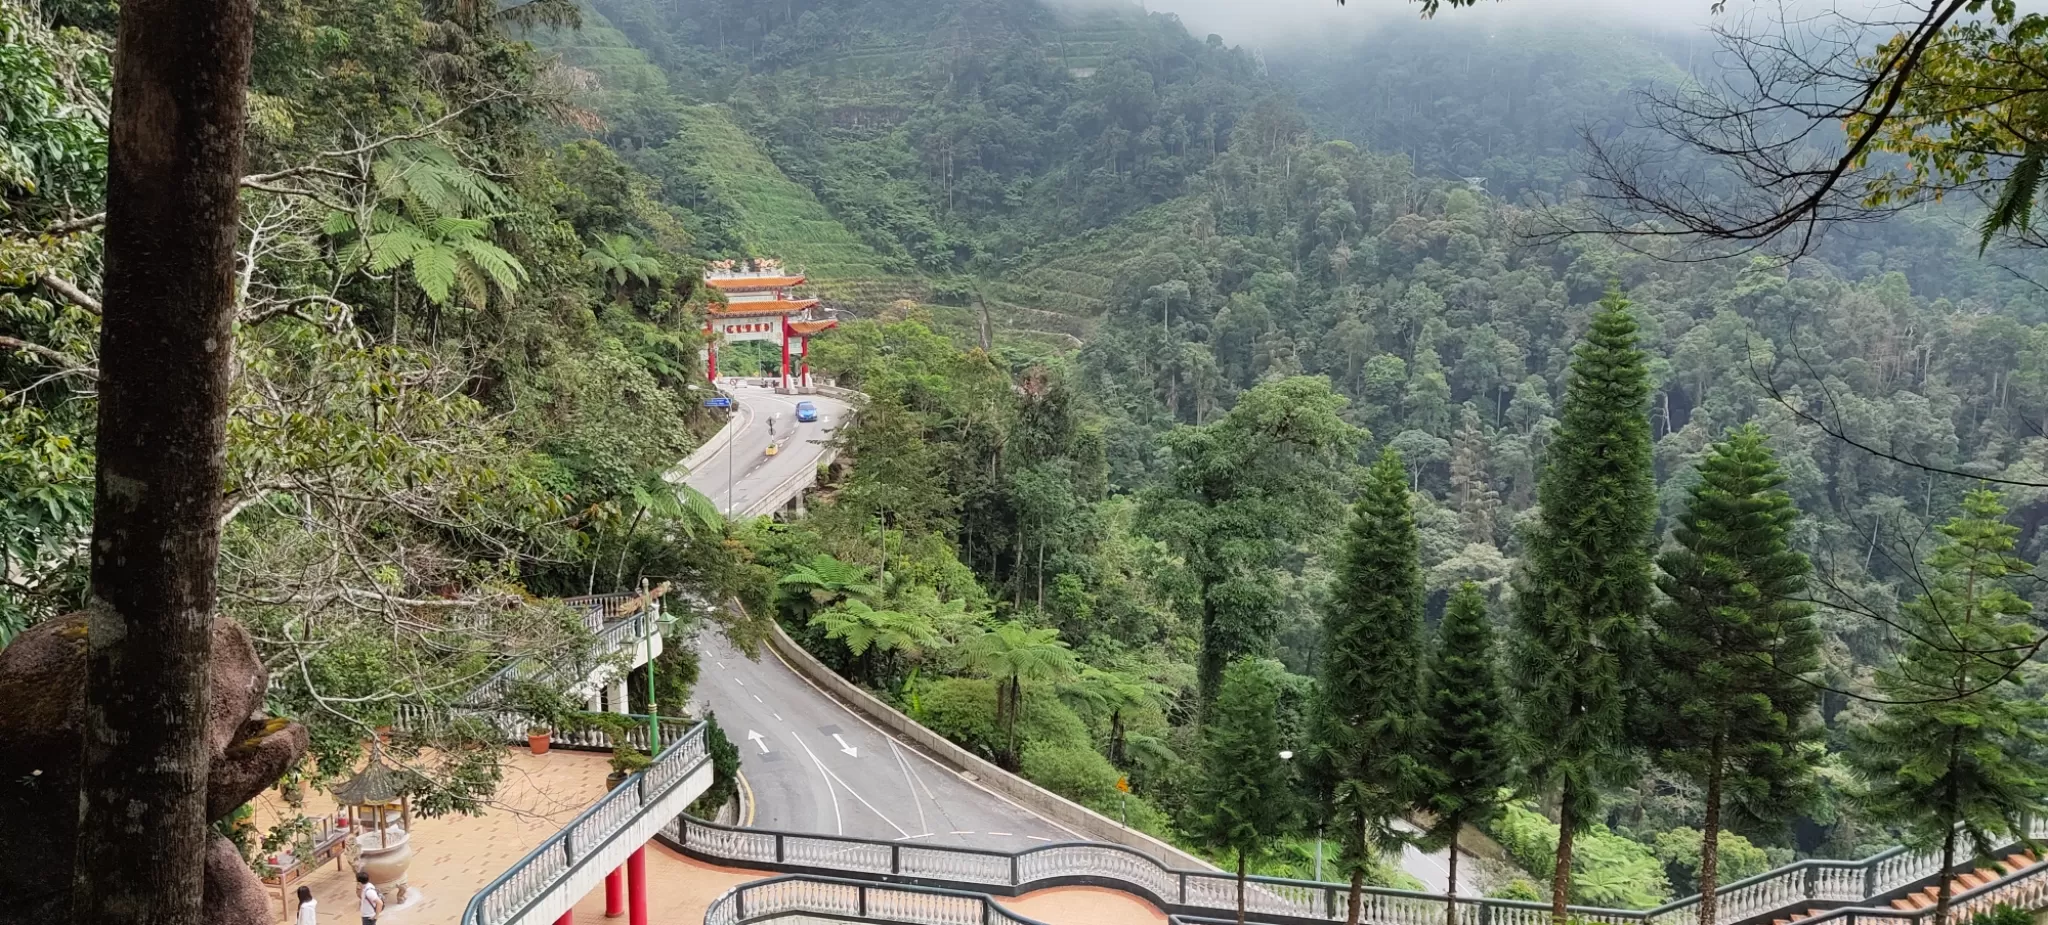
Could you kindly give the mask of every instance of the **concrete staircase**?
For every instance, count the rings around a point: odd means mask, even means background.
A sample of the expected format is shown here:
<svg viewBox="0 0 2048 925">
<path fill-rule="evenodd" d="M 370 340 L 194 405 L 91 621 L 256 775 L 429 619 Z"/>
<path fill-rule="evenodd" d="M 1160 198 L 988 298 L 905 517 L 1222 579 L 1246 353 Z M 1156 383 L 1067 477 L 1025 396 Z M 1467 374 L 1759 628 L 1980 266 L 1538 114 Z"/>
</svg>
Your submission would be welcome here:
<svg viewBox="0 0 2048 925">
<path fill-rule="evenodd" d="M 2031 851 L 2017 851 L 1987 866 L 1954 876 L 1950 880 L 1950 892 L 1952 897 L 2018 874 L 2044 862 Z M 1905 912 L 1912 912 L 1932 908 L 1938 901 L 1939 883 L 1935 882 L 1890 901 L 1890 907 Z M 1793 925 L 1823 915 L 1831 910 L 1826 907 L 1811 907 L 1802 911 L 1773 919 L 1771 925 Z"/>
<path fill-rule="evenodd" d="M 2021 851 L 2009 855 L 1989 867 L 1983 867 L 1952 877 L 1950 884 L 1951 897 L 2015 874 L 2042 862 L 2032 851 Z M 1940 886 L 1936 884 L 1894 900 L 1890 904 L 1893 908 L 1909 911 L 1933 907 L 1937 902 Z"/>
</svg>

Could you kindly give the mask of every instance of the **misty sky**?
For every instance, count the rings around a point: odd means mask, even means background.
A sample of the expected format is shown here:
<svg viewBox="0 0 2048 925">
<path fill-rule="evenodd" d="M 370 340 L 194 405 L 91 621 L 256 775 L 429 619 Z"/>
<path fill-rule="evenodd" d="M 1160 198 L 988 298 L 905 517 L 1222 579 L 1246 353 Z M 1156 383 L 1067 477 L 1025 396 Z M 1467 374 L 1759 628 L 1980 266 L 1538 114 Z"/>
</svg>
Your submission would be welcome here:
<svg viewBox="0 0 2048 925">
<path fill-rule="evenodd" d="M 1276 44 L 1302 37 L 1326 37 L 1354 32 L 1364 35 L 1380 24 L 1416 21 L 1419 7 L 1410 0 L 1349 0 L 1348 6 L 1338 6 L 1334 0 L 1141 0 L 1148 10 L 1177 13 L 1195 34 L 1217 33 L 1232 44 L 1262 45 L 1270 55 Z M 1717 17 L 1710 12 L 1711 0 L 1484 0 L 1477 7 L 1442 11 L 1436 23 L 1452 28 L 1467 24 L 1509 30 L 1536 17 L 1549 22 L 1612 23 L 1626 21 L 1632 25 L 1677 30 L 1705 29 L 1716 22 L 1724 26 L 1743 16 L 1772 16 L 1780 7 L 1778 0 L 1728 0 L 1726 11 Z M 1888 18 L 1913 16 L 1914 7 L 1896 0 L 1787 0 L 1791 3 L 1841 11 L 1861 19 L 1879 10 Z M 1131 0 L 1049 0 L 1075 6 L 1107 4 L 1127 5 Z M 2019 0 L 2021 11 L 2048 13 L 2048 0 Z"/>
</svg>

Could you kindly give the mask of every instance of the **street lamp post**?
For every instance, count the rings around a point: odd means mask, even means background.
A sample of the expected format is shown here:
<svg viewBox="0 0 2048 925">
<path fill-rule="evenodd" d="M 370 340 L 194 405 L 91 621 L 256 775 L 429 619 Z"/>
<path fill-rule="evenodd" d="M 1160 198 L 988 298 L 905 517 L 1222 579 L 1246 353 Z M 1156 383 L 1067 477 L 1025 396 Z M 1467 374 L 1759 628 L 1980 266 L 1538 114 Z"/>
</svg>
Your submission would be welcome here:
<svg viewBox="0 0 2048 925">
<path fill-rule="evenodd" d="M 739 440 L 739 434 L 732 434 L 725 439 L 725 520 L 733 520 L 733 440 Z M 733 415 L 737 415 L 737 411 L 733 411 Z"/>
<path fill-rule="evenodd" d="M 656 699 L 655 674 L 655 661 L 651 643 L 660 630 L 656 623 L 655 602 L 649 595 L 645 578 L 640 581 L 640 593 L 644 602 L 641 612 L 643 627 L 643 650 L 646 654 L 646 674 L 649 726 L 650 755 L 659 755 L 661 750 L 660 739 L 658 703 Z"/>
<path fill-rule="evenodd" d="M 1315 858 L 1314 879 L 1318 882 L 1322 882 L 1323 846 L 1322 831 L 1319 825 L 1315 845 Z M 1283 761 L 1291 760 L 1294 755 L 1293 750 L 1283 750 L 1278 753 L 1279 759 Z"/>
</svg>

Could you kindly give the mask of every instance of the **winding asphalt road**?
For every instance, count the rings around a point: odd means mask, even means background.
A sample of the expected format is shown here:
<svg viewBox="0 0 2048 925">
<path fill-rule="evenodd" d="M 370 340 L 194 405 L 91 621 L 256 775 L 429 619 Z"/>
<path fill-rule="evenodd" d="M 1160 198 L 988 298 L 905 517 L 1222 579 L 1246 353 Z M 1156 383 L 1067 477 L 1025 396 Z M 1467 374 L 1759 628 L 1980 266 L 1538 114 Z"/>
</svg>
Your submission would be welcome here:
<svg viewBox="0 0 2048 925">
<path fill-rule="evenodd" d="M 739 517 L 771 514 L 787 494 L 788 483 L 814 471 L 829 441 L 846 419 L 850 407 L 846 402 L 823 395 L 796 396 L 776 394 L 772 389 L 730 380 L 723 389 L 736 400 L 739 427 L 725 449 L 714 453 L 685 478 L 687 483 L 709 497 L 722 510 Z M 805 400 L 816 402 L 821 419 L 810 424 L 795 421 L 796 404 Z M 780 447 L 775 456 L 765 454 L 771 443 Z"/>
<path fill-rule="evenodd" d="M 749 825 L 765 829 L 1013 851 L 1051 842 L 1083 840 L 1080 836 L 984 788 L 951 767 L 892 737 L 805 680 L 770 650 L 751 661 L 715 631 L 702 633 L 696 641 L 703 662 L 694 697 L 719 715 L 720 724 L 742 752 L 742 772 L 754 809 Z M 685 477 L 688 483 L 740 517 L 773 513 L 792 480 L 814 470 L 849 409 L 844 402 L 824 396 L 786 396 L 758 386 L 727 384 L 726 391 L 736 399 L 739 424 L 729 450 L 718 452 Z M 1441 890 L 1446 874 L 1445 856 L 1407 849 L 1401 867 L 1433 890 Z M 818 403 L 823 421 L 795 424 L 794 404 L 805 397 Z M 776 456 L 764 455 L 770 442 L 780 445 Z"/>
<path fill-rule="evenodd" d="M 697 641 L 703 663 L 694 695 L 718 714 L 721 725 L 742 751 L 742 773 L 753 796 L 754 826 L 790 832 L 812 832 L 876 839 L 1015 850 L 1047 842 L 1076 840 L 1078 836 L 983 788 L 911 746 L 896 741 L 806 681 L 770 651 L 751 661 L 715 632 L 703 632 Z M 738 428 L 728 450 L 715 453 L 685 477 L 689 484 L 738 516 L 769 514 L 779 507 L 791 481 L 814 471 L 850 406 L 827 396 L 789 396 L 751 385 L 727 383 L 724 390 L 736 399 Z M 808 399 L 817 402 L 822 420 L 802 425 L 794 421 L 795 402 Z M 764 452 L 772 442 L 780 447 L 773 457 Z"/>
</svg>

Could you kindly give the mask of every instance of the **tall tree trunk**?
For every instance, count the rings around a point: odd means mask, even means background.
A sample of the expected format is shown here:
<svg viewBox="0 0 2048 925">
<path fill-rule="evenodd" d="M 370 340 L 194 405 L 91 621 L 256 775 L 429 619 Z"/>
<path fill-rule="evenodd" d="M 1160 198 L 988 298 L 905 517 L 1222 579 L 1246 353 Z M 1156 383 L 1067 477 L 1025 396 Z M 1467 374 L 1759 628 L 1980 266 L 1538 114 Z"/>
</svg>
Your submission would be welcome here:
<svg viewBox="0 0 2048 925">
<path fill-rule="evenodd" d="M 1362 869 L 1353 868 L 1349 885 L 1347 908 L 1347 925 L 1361 925 L 1362 903 L 1363 873 Z"/>
<path fill-rule="evenodd" d="M 201 925 L 203 861 L 210 832 L 205 810 L 211 621 L 214 615 L 235 298 L 234 269 L 253 12 L 250 0 L 125 0 L 119 14 L 110 120 L 95 500 L 88 621 L 84 731 L 70 922 L 92 925 Z"/>
<path fill-rule="evenodd" d="M 1036 592 L 1036 609 L 1042 614 L 1043 610 L 1044 590 L 1044 554 L 1045 548 L 1044 531 L 1041 529 L 1039 537 L 1035 572 Z"/>
<path fill-rule="evenodd" d="M 1723 739 L 1717 737 L 1711 749 L 1705 800 L 1701 862 L 1699 873 L 1700 902 L 1698 919 L 1699 925 L 1714 925 L 1717 913 L 1718 855 L 1718 838 L 1721 826 L 1721 803 L 1724 774 L 1722 763 Z"/>
<path fill-rule="evenodd" d="M 637 531 L 637 526 L 647 510 L 643 505 L 637 509 L 622 543 L 615 572 L 614 589 L 623 586 L 623 570 L 631 549 L 631 543 Z"/>
<path fill-rule="evenodd" d="M 1452 839 L 1448 847 L 1447 861 L 1446 902 L 1446 925 L 1458 925 L 1457 907 L 1457 868 L 1459 853 L 1455 835 L 1456 828 L 1454 826 Z"/>
<path fill-rule="evenodd" d="M 1245 925 L 1246 917 L 1245 911 L 1246 865 L 1245 852 L 1240 848 L 1237 852 L 1237 880 L 1236 887 L 1237 925 Z"/>
<path fill-rule="evenodd" d="M 1948 925 L 1950 908 L 1952 897 L 1952 879 L 1950 873 L 1954 865 L 1957 833 L 1955 825 L 1951 824 L 1943 842 L 1942 860 L 1938 878 L 1938 884 L 1933 925 Z"/>
<path fill-rule="evenodd" d="M 1021 680 L 1014 673 L 1009 682 L 1009 698 L 1010 705 L 1007 717 L 1007 737 L 1005 749 L 1007 761 L 1012 771 L 1018 766 L 1017 727 L 1021 710 Z"/>
<path fill-rule="evenodd" d="M 1575 795 L 1573 786 L 1567 784 L 1564 789 L 1560 807 L 1560 828 L 1552 886 L 1552 925 L 1567 925 L 1567 907 L 1571 883 L 1570 874 L 1575 821 L 1571 807 Z"/>
</svg>

